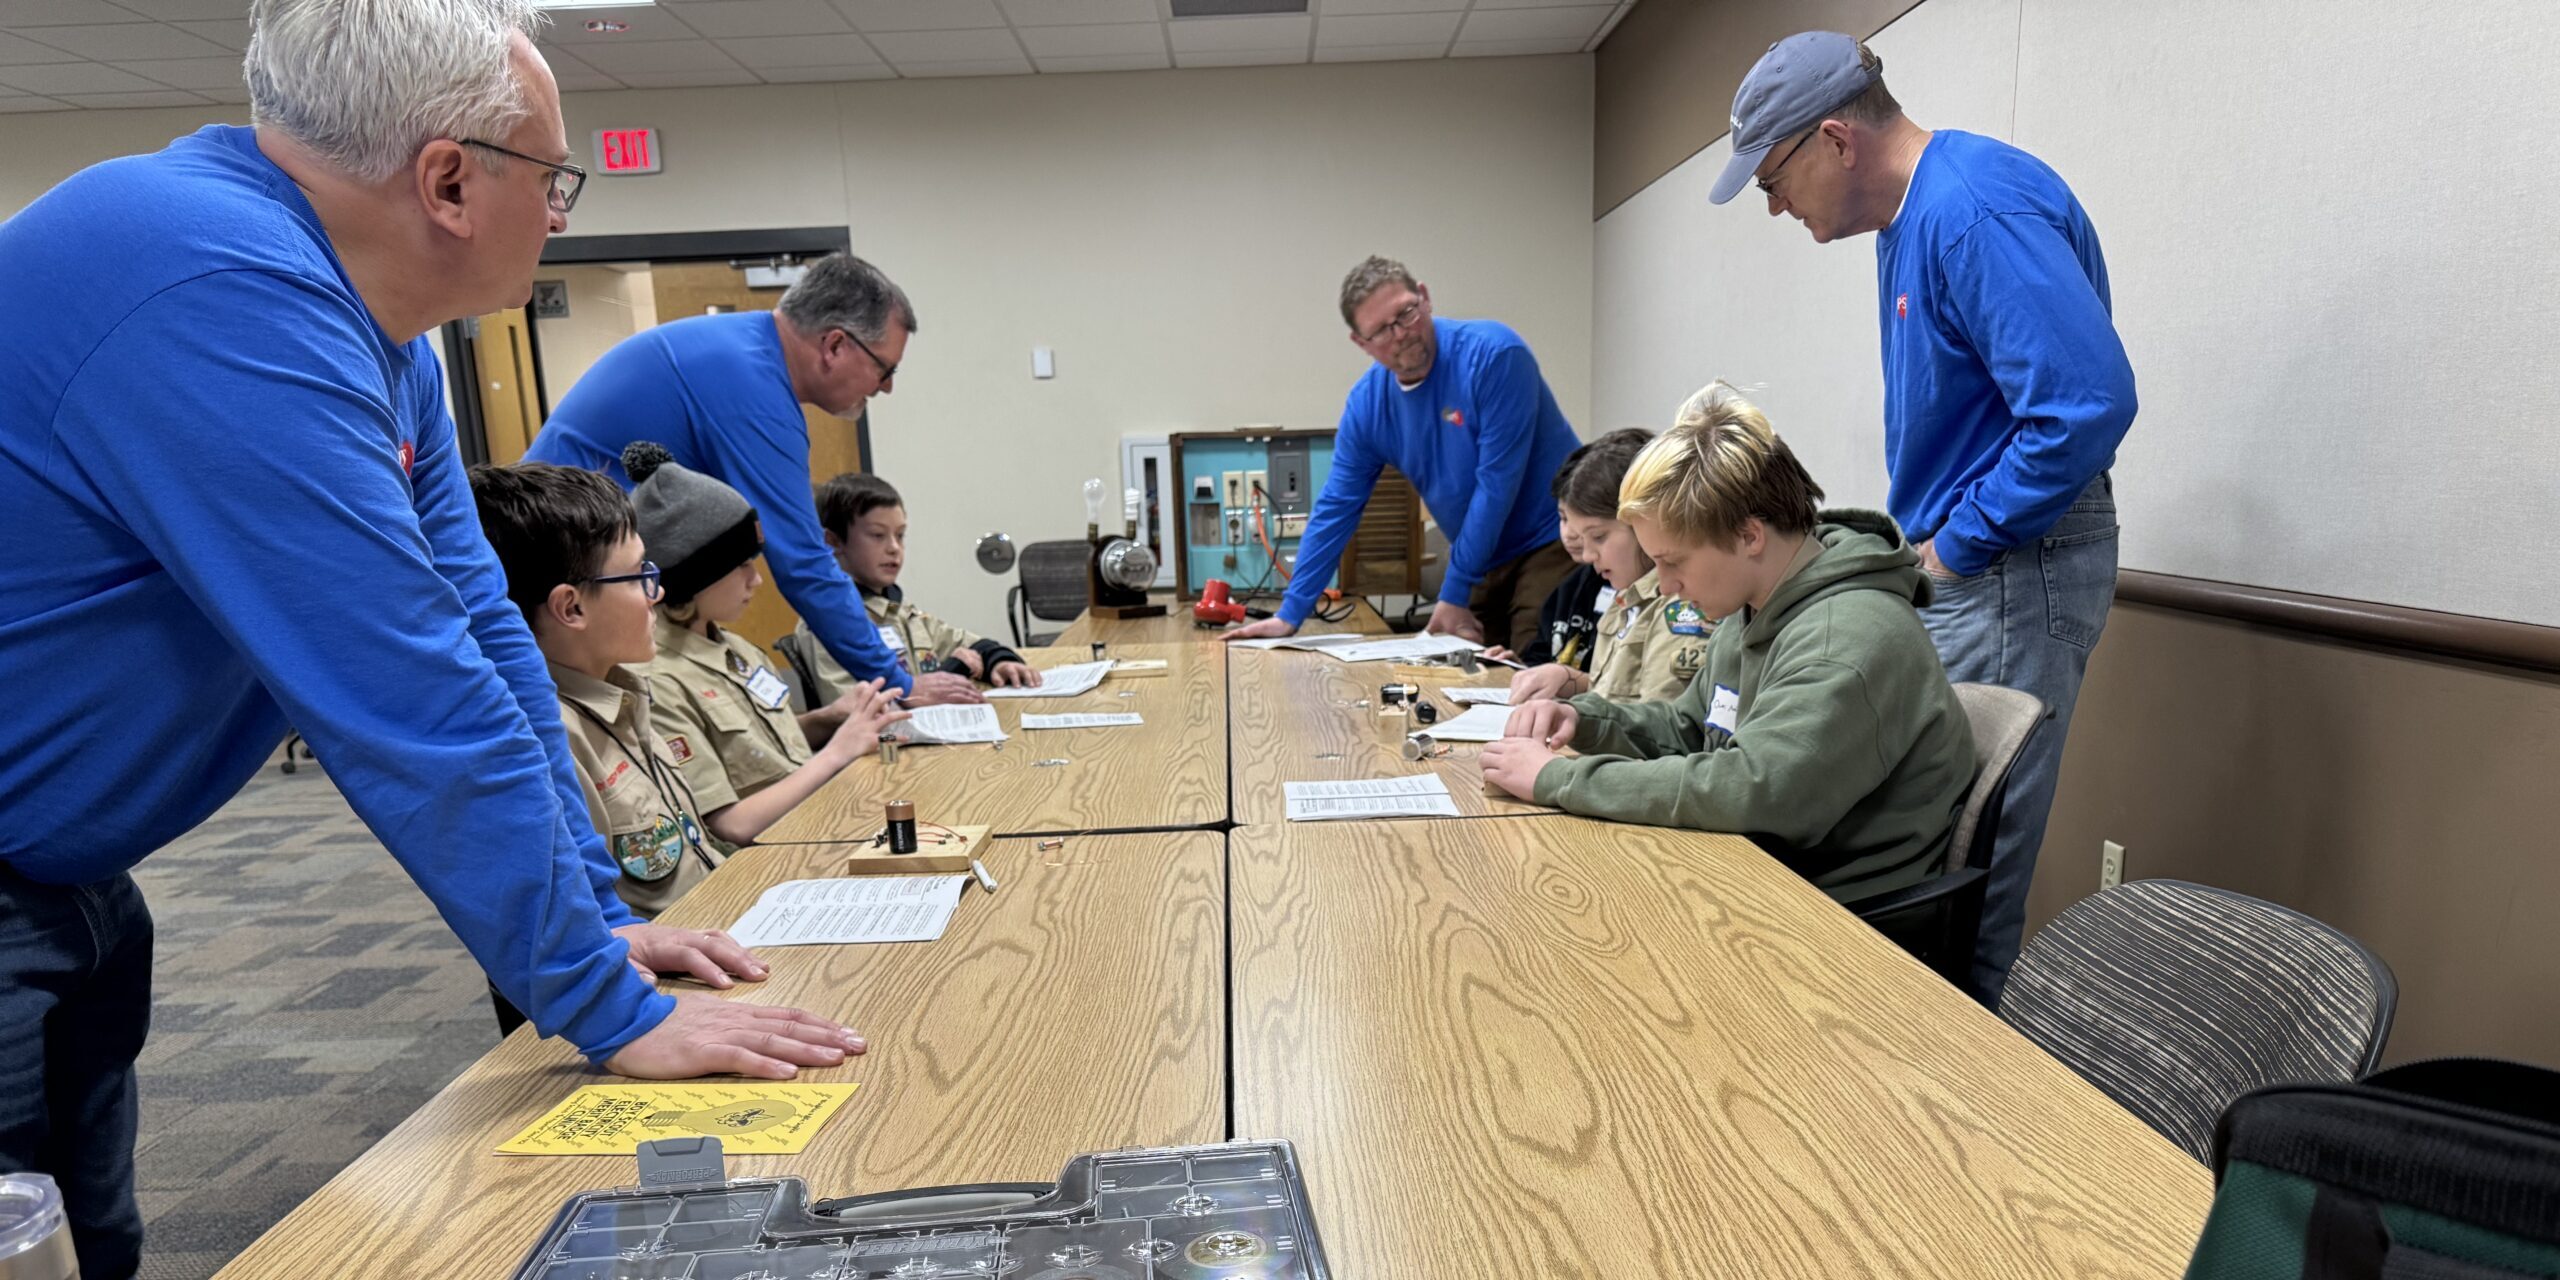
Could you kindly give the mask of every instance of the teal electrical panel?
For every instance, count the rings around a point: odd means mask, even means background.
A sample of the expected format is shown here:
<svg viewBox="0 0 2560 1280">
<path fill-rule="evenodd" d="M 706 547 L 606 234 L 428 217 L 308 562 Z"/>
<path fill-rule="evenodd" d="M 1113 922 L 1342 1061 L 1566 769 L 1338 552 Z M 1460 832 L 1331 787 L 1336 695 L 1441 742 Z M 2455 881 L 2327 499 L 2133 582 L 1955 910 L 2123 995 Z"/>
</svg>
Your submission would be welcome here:
<svg viewBox="0 0 2560 1280">
<path fill-rule="evenodd" d="M 1195 598 L 1210 579 L 1224 579 L 1237 597 L 1277 597 L 1285 587 L 1280 569 L 1296 570 L 1295 559 L 1306 521 L 1329 473 L 1333 443 L 1330 433 L 1188 434 L 1181 436 L 1178 535 L 1184 545 L 1182 595 Z M 1320 570 L 1329 585 L 1340 566 L 1327 564 Z M 1276 567 L 1265 541 L 1281 558 Z"/>
</svg>

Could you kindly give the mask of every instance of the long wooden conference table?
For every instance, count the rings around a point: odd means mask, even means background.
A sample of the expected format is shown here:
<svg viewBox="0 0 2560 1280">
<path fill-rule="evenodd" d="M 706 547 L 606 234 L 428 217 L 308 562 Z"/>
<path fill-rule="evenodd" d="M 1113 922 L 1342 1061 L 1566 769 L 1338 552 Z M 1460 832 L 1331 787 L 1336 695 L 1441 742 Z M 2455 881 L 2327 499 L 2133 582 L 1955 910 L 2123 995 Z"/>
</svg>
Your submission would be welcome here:
<svg viewBox="0 0 2560 1280">
<path fill-rule="evenodd" d="M 805 1006 L 865 1030 L 869 1054 L 801 1078 L 864 1086 L 801 1156 L 733 1158 L 733 1175 L 799 1174 L 822 1196 L 986 1180 L 1044 1180 L 1079 1151 L 1276 1137 L 1295 1142 L 1335 1277 L 1938 1276 L 2176 1277 L 2183 1269 L 2212 1190 L 2204 1168 L 1743 839 L 1618 825 L 1484 802 L 1459 819 L 1286 823 L 1277 820 L 1278 781 L 1435 769 L 1482 802 L 1470 765 L 1385 757 L 1403 731 L 1340 695 L 1388 678 L 1386 665 L 1185 645 L 1197 656 L 1163 675 L 1107 681 L 1091 695 L 1017 703 L 1036 710 L 1167 708 L 1138 729 L 1070 731 L 1054 752 L 1093 767 L 1021 765 L 1050 746 L 908 748 L 890 780 L 929 818 L 1022 830 L 991 849 L 997 894 L 970 889 L 937 943 L 767 950 L 774 976 L 728 998 Z M 492 1149 L 579 1085 L 605 1080 L 565 1047 L 518 1032 L 237 1257 L 222 1277 L 505 1276 L 571 1193 L 635 1181 L 628 1157 L 500 1157 Z M 799 840 L 745 850 L 662 918 L 693 928 L 728 924 L 770 884 L 827 874 L 877 823 L 881 778 L 842 778 L 789 818 Z M 1061 650 L 1031 655 L 1044 666 L 1085 657 Z"/>
</svg>

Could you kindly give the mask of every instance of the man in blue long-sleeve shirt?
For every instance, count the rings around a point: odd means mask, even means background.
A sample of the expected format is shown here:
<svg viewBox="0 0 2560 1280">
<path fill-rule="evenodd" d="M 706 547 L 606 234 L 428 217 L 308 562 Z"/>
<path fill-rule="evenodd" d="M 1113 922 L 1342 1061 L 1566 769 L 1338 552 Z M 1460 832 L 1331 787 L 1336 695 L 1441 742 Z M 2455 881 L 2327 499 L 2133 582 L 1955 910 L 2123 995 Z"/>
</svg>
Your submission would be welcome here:
<svg viewBox="0 0 2560 1280">
<path fill-rule="evenodd" d="M 1427 630 L 1524 651 L 1539 639 L 1541 606 L 1574 567 L 1559 541 L 1548 490 L 1565 457 L 1580 444 L 1543 379 L 1534 356 L 1515 332 L 1495 321 L 1435 319 L 1428 292 L 1400 262 L 1373 256 L 1349 273 L 1341 292 L 1341 310 L 1354 343 L 1378 362 L 1351 388 L 1335 438 L 1330 469 L 1300 545 L 1296 571 L 1276 616 L 1227 633 L 1230 640 L 1291 635 L 1317 605 L 1385 465 L 1393 464 L 1411 481 L 1451 543 L 1449 558 Z"/>
<path fill-rule="evenodd" d="M 2085 664 L 2111 611 L 2119 539 L 2109 467 L 2137 412 L 2133 372 L 2113 323 L 2106 267 L 2094 227 L 2062 179 L 2036 158 L 1991 138 L 1916 126 L 1883 85 L 1881 58 L 1847 35 L 1812 31 L 1775 44 L 1744 81 L 1733 104 L 1733 156 L 1710 196 L 1721 204 L 1755 181 L 1774 215 L 1793 214 L 1820 243 L 1876 231 L 1891 509 L 1934 577 L 1935 599 L 1922 611 L 1951 680 L 1997 684 L 2035 695 L 2048 716 L 2009 775 L 1970 989 L 1995 1007 L 2023 932 L 2025 905 Z"/>
<path fill-rule="evenodd" d="M 852 255 L 834 253 L 810 265 L 772 312 L 741 312 L 687 318 L 642 331 L 608 349 L 563 396 L 528 451 L 527 460 L 596 469 L 631 487 L 619 464 L 623 447 L 642 439 L 663 445 L 680 465 L 731 484 L 755 507 L 765 533 L 766 560 L 783 595 L 833 656 L 858 681 L 884 679 L 905 693 L 911 705 L 982 701 L 972 680 L 960 674 L 908 672 L 883 640 L 854 586 L 827 546 L 816 517 L 804 402 L 838 417 L 857 416 L 870 396 L 890 393 L 917 319 L 908 298 L 878 268 Z"/>
<path fill-rule="evenodd" d="M 133 1196 L 134 1064 L 148 1023 L 152 922 L 128 869 L 228 799 L 298 725 L 359 815 L 422 888 L 507 997 L 595 1060 L 626 1074 L 667 1077 L 722 1071 L 781 1077 L 860 1048 L 850 1031 L 798 1012 L 658 993 L 636 968 L 693 972 L 717 986 L 763 967 L 726 937 L 638 924 L 613 896 L 614 865 L 586 825 L 549 678 L 478 525 L 425 331 L 452 318 L 523 304 L 544 238 L 562 227 L 577 190 L 552 78 L 528 39 L 533 15 L 523 0 L 476 0 L 410 9 L 327 0 L 262 0 L 246 62 L 256 128 L 209 127 L 152 155 L 112 160 L 71 177 L 0 228 L 0 566 L 0 917 L 0 1171 L 35 1168 L 60 1182 L 82 1275 L 119 1280 L 137 1269 L 141 1224 Z"/>
</svg>

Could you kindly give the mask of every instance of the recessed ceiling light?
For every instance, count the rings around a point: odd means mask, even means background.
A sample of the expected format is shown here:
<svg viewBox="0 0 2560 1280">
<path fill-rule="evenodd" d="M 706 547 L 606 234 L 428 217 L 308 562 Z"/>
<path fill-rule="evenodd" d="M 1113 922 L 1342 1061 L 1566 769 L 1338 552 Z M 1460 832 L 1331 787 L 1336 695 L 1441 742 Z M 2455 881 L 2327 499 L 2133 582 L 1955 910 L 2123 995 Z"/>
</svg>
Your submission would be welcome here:
<svg viewBox="0 0 2560 1280">
<path fill-rule="evenodd" d="M 619 33 L 629 30 L 629 24 L 617 20 L 605 19 L 595 19 L 584 22 L 584 29 L 590 33 L 603 34 Z"/>
</svg>

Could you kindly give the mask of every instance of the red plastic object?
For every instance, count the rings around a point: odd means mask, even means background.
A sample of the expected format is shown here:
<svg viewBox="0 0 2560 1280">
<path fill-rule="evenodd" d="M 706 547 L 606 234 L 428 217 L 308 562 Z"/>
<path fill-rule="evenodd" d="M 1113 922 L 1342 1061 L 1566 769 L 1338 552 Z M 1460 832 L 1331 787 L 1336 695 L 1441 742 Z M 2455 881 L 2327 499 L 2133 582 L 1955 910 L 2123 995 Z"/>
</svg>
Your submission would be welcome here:
<svg viewBox="0 0 2560 1280">
<path fill-rule="evenodd" d="M 1199 600 L 1194 604 L 1192 612 L 1196 623 L 1203 625 L 1219 625 L 1241 623 L 1247 618 L 1245 606 L 1233 600 L 1229 584 L 1222 580 L 1210 579 Z"/>
</svg>

